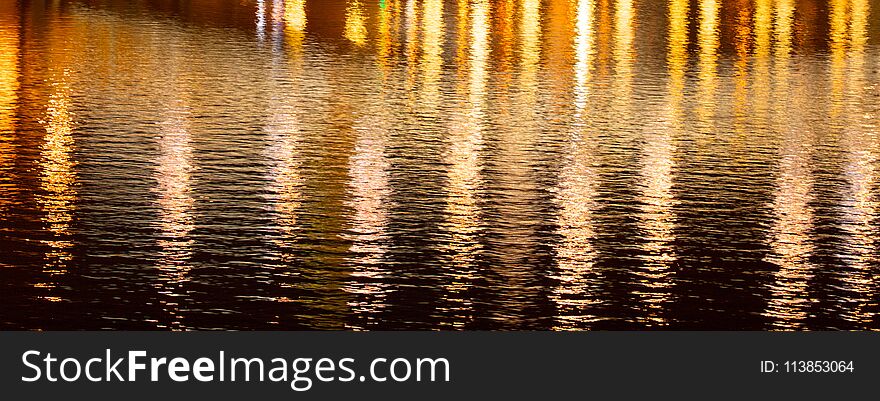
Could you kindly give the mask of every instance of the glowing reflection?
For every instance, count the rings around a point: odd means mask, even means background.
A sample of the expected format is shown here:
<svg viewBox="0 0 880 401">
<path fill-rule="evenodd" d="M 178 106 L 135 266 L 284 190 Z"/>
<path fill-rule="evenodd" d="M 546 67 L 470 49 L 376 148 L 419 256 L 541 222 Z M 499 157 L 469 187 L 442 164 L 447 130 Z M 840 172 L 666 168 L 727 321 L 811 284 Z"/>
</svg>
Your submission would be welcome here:
<svg viewBox="0 0 880 401">
<path fill-rule="evenodd" d="M 305 13 L 305 0 L 286 0 L 284 4 L 284 13 L 283 15 L 285 35 L 288 42 L 288 48 L 297 51 L 301 49 L 302 43 L 304 38 L 307 21 Z"/>
<path fill-rule="evenodd" d="M 772 92 L 770 81 L 770 60 L 771 44 L 772 22 L 772 0 L 755 0 L 754 23 L 754 27 L 753 31 L 754 39 L 753 62 L 754 62 L 753 73 L 753 88 L 751 92 L 753 96 L 753 102 L 756 109 L 755 114 L 765 120 L 769 117 L 769 97 Z"/>
<path fill-rule="evenodd" d="M 52 238 L 43 242 L 50 248 L 46 255 L 46 264 L 44 270 L 52 275 L 56 275 L 65 273 L 72 258 L 70 251 L 73 245 L 71 240 L 73 216 L 75 208 L 77 176 L 75 170 L 76 163 L 72 156 L 74 144 L 73 132 L 75 125 L 71 104 L 70 71 L 65 69 L 48 80 L 51 90 L 46 110 L 46 119 L 42 122 L 46 132 L 40 155 L 40 185 L 42 192 L 37 198 L 39 204 L 44 213 L 42 220 Z"/>
<path fill-rule="evenodd" d="M 265 0 L 257 0 L 257 8 L 255 14 L 255 23 L 257 39 L 261 42 L 265 40 L 266 22 L 266 11 Z"/>
<path fill-rule="evenodd" d="M 186 291 L 182 288 L 189 279 L 193 240 L 190 235 L 195 226 L 192 211 L 194 200 L 191 193 L 191 181 L 193 170 L 193 152 L 188 124 L 189 109 L 182 100 L 173 100 L 165 111 L 165 120 L 160 123 L 159 156 L 155 172 L 157 200 L 159 207 L 159 222 L 160 238 L 157 244 L 161 247 L 159 268 L 161 280 L 159 293 L 168 298 L 160 301 L 164 310 L 170 315 L 171 319 L 167 326 L 172 329 L 183 329 L 183 314 L 181 310 L 181 301 Z"/>
<path fill-rule="evenodd" d="M 520 19 L 521 23 L 520 29 L 522 40 L 521 54 L 522 72 L 522 80 L 530 90 L 536 89 L 534 80 L 539 66 L 540 59 L 541 27 L 542 17 L 540 8 L 541 4 L 540 0 L 523 0 Z"/>
<path fill-rule="evenodd" d="M 536 154 L 531 151 L 535 146 L 537 133 L 540 132 L 537 101 L 538 84 L 536 75 L 540 58 L 540 46 L 542 21 L 540 1 L 522 1 L 518 19 L 513 17 L 517 11 L 512 2 L 503 3 L 504 10 L 498 10 L 498 19 L 510 18 L 509 23 L 501 24 L 503 47 L 511 47 L 501 51 L 504 69 L 518 69 L 517 74 L 509 74 L 501 86 L 492 85 L 493 92 L 501 94 L 501 99 L 513 99 L 493 102 L 493 114 L 503 116 L 501 121 L 495 122 L 500 129 L 491 131 L 499 134 L 497 167 L 505 173 L 492 180 L 492 185 L 506 189 L 495 198 L 499 201 L 493 208 L 491 227 L 495 221 L 505 222 L 506 229 L 490 232 L 503 243 L 511 244 L 493 259 L 492 267 L 495 279 L 496 295 L 501 300 L 518 300 L 503 302 L 500 310 L 494 312 L 506 327 L 517 327 L 528 314 L 526 310 L 532 301 L 544 297 L 534 292 L 535 271 L 528 267 L 539 245 L 536 241 L 536 225 L 527 223 L 535 219 L 529 206 L 543 202 L 535 196 L 541 192 L 537 187 L 537 178 L 530 167 L 536 164 Z M 512 53 L 513 47 L 519 41 L 516 54 Z M 519 32 L 519 38 L 512 36 L 514 32 Z"/>
<path fill-rule="evenodd" d="M 288 289 L 301 289 L 295 284 L 301 273 L 290 266 L 296 261 L 295 252 L 301 246 L 302 226 L 298 218 L 302 212 L 303 192 L 305 181 L 301 171 L 303 160 L 303 135 L 299 99 L 291 94 L 299 93 L 304 61 L 302 55 L 303 36 L 306 23 L 303 0 L 287 0 L 284 17 L 288 57 L 286 67 L 281 53 L 274 53 L 269 73 L 271 80 L 278 83 L 278 88 L 272 92 L 269 102 L 269 118 L 263 129 L 266 135 L 268 144 L 265 151 L 266 158 L 269 162 L 266 197 L 276 232 L 272 237 L 280 264 L 275 277 L 283 293 L 273 300 L 282 303 L 294 302 L 294 298 L 286 296 Z"/>
<path fill-rule="evenodd" d="M 699 70 L 698 75 L 699 87 L 697 113 L 702 123 L 707 124 L 711 123 L 717 107 L 715 97 L 717 89 L 717 67 L 719 42 L 718 19 L 719 5 L 718 0 L 699 0 L 699 28 L 698 32 L 699 56 Z"/>
<path fill-rule="evenodd" d="M 472 304 L 466 293 L 471 288 L 476 272 L 477 254 L 480 250 L 478 239 L 480 228 L 480 208 L 478 204 L 477 191 L 482 185 L 482 162 L 480 156 L 483 146 L 483 125 L 487 81 L 487 62 L 489 50 L 489 28 L 488 24 L 489 0 L 476 0 L 470 3 L 470 44 L 468 65 L 459 67 L 469 71 L 470 78 L 468 87 L 458 87 L 459 92 L 466 92 L 469 108 L 453 120 L 444 160 L 450 166 L 447 174 L 446 229 L 450 237 L 445 245 L 446 251 L 450 256 L 450 266 L 454 266 L 447 275 L 444 297 L 456 319 L 450 323 L 455 327 L 463 327 L 472 317 Z M 466 40 L 458 44 L 467 44 Z M 463 84 L 469 81 L 459 80 Z"/>
<path fill-rule="evenodd" d="M 284 31 L 285 6 L 284 0 L 272 0 L 272 4 L 270 12 L 271 22 L 271 36 L 273 45 L 276 49 L 279 48 L 282 42 L 282 38 Z"/>
<path fill-rule="evenodd" d="M 17 2 L 4 2 L 0 7 L 0 221 L 5 220 L 7 211 L 17 184 L 13 169 L 15 164 L 16 152 L 14 141 L 16 126 L 16 110 L 18 103 L 19 75 L 20 75 L 18 58 L 20 54 L 19 43 L 19 27 Z"/>
<path fill-rule="evenodd" d="M 423 87 L 421 93 L 421 101 L 431 110 L 435 110 L 440 104 L 439 82 L 443 65 L 443 49 L 445 37 L 445 32 L 443 10 L 443 0 L 425 0 L 422 22 L 423 38 L 423 54 L 421 66 L 423 78 Z"/>
<path fill-rule="evenodd" d="M 357 45 L 361 46 L 365 44 L 367 39 L 367 33 L 366 18 L 363 11 L 362 6 L 359 0 L 349 0 L 346 10 L 344 32 L 344 37 Z"/>
<path fill-rule="evenodd" d="M 302 161 L 302 152 L 300 122 L 294 105 L 282 103 L 281 99 L 276 99 L 272 112 L 271 120 L 264 129 L 271 145 L 267 149 L 267 157 L 271 162 L 269 172 L 269 194 L 268 199 L 272 207 L 275 224 L 280 232 L 275 244 L 282 250 L 282 261 L 290 262 L 288 251 L 295 247 L 299 232 L 298 215 L 302 202 L 302 191 L 304 183 L 304 179 L 300 173 Z"/>
<path fill-rule="evenodd" d="M 831 0 L 829 5 L 830 9 L 829 19 L 830 24 L 829 41 L 830 39 L 831 64 L 830 68 L 831 88 L 831 118 L 839 117 L 843 110 L 842 106 L 843 102 L 844 84 L 846 79 L 845 75 L 847 34 L 847 0 Z"/>
<path fill-rule="evenodd" d="M 406 47 L 405 51 L 408 66 L 417 66 L 417 58 L 419 54 L 418 50 L 420 45 L 419 36 L 419 11 L 416 6 L 418 0 L 407 0 L 405 15 L 405 22 L 406 28 L 405 35 Z M 410 93 L 411 99 L 415 91 L 413 89 L 418 69 L 416 68 L 407 68 L 406 90 Z"/>
<path fill-rule="evenodd" d="M 398 2 L 389 0 L 381 3 L 382 6 L 379 11 L 378 24 L 378 38 L 377 42 L 378 56 L 378 61 L 383 71 L 391 68 L 393 61 L 391 57 L 397 42 L 397 37 L 399 30 L 399 11 Z"/>
<path fill-rule="evenodd" d="M 615 83 L 614 88 L 617 88 L 620 92 L 616 98 L 621 101 L 630 102 L 633 74 L 632 70 L 635 57 L 635 50 L 633 46 L 634 36 L 634 28 L 633 24 L 635 16 L 635 10 L 631 0 L 617 0 L 615 11 L 614 52 L 613 56 L 615 64 Z"/>
<path fill-rule="evenodd" d="M 547 3 L 547 22 L 545 26 L 546 32 L 541 42 L 544 46 L 546 54 L 545 58 L 546 62 L 542 70 L 555 77 L 545 83 L 549 86 L 548 90 L 552 98 L 552 108 L 548 110 L 551 114 L 557 115 L 566 111 L 570 104 L 569 97 L 573 83 L 569 80 L 574 62 L 574 47 L 573 42 L 575 29 L 574 2 L 561 2 L 556 1 Z"/>
<path fill-rule="evenodd" d="M 670 297 L 670 288 L 672 284 L 672 264 L 676 258 L 673 245 L 675 226 L 674 208 L 677 203 L 672 189 L 675 164 L 674 156 L 676 149 L 674 135 L 682 130 L 682 106 L 687 59 L 689 3 L 685 0 L 670 0 L 668 13 L 669 17 L 667 63 L 669 78 L 667 86 L 666 118 L 646 132 L 642 153 L 641 171 L 642 183 L 640 225 L 644 233 L 644 240 L 641 244 L 643 255 L 643 266 L 636 273 L 639 278 L 637 284 L 645 288 L 637 291 L 645 306 L 646 316 L 643 323 L 649 326 L 669 324 L 663 314 Z"/>
<path fill-rule="evenodd" d="M 354 153 L 349 162 L 349 198 L 348 205 L 355 212 L 351 219 L 351 236 L 352 244 L 348 254 L 354 255 L 351 261 L 355 269 L 352 275 L 354 280 L 345 287 L 346 291 L 359 296 L 348 303 L 353 314 L 378 323 L 378 313 L 387 306 L 385 299 L 392 290 L 389 284 L 383 281 L 388 273 L 385 259 L 387 236 L 388 214 L 391 191 L 389 184 L 389 174 L 390 164 L 385 155 L 388 131 L 384 126 L 392 117 L 386 113 L 372 114 L 363 121 L 360 121 L 355 128 L 357 135 Z M 366 326 L 353 326 L 353 328 L 365 330 Z"/>
<path fill-rule="evenodd" d="M 736 51 L 736 57 L 734 83 L 734 108 L 736 129 L 737 133 L 741 133 L 743 129 L 743 125 L 749 121 L 749 114 L 747 109 L 748 91 L 748 78 L 749 58 L 751 35 L 751 10 L 747 1 L 740 0 L 736 5 L 739 10 L 735 22 L 735 31 L 734 44 Z"/>
<path fill-rule="evenodd" d="M 842 256 L 851 268 L 843 274 L 842 283 L 847 292 L 841 316 L 844 320 L 857 324 L 859 329 L 865 329 L 870 327 L 876 313 L 872 306 L 876 305 L 875 295 L 877 256 L 877 236 L 875 227 L 878 211 L 877 187 L 878 133 L 876 110 L 859 100 L 848 100 L 864 98 L 867 86 L 865 52 L 868 39 L 867 30 L 870 12 L 868 0 L 850 0 L 849 5 L 849 51 L 846 56 L 848 62 L 844 71 L 846 95 L 838 97 L 848 101 L 840 107 L 846 110 L 843 143 L 847 156 L 844 172 L 848 187 L 844 195 L 842 228 L 846 233 L 844 249 L 848 252 Z M 836 55 L 831 55 L 834 63 Z M 837 18 L 833 12 L 832 19 Z"/>
<path fill-rule="evenodd" d="M 515 21 L 515 11 L 514 0 L 496 0 L 493 4 L 494 8 L 491 20 L 492 26 L 490 30 L 492 34 L 492 43 L 495 56 L 494 70 L 506 72 L 512 70 L 514 54 L 513 48 L 515 41 L 514 25 Z M 496 87 L 501 86 L 503 91 L 510 83 L 509 79 L 510 74 L 499 74 L 499 80 L 494 84 Z"/>
<path fill-rule="evenodd" d="M 778 0 L 774 33 L 776 37 L 774 78 L 775 84 L 773 91 L 784 96 L 773 102 L 774 126 L 781 134 L 782 143 L 779 149 L 778 177 L 772 207 L 774 222 L 770 232 L 770 245 L 772 252 L 766 260 L 778 266 L 770 286 L 770 299 L 764 315 L 772 319 L 771 329 L 803 329 L 812 301 L 809 287 L 815 268 L 810 259 L 816 249 L 810 238 L 814 223 L 814 212 L 812 207 L 814 182 L 810 169 L 813 159 L 811 138 L 807 127 L 799 126 L 797 116 L 790 116 L 791 101 L 804 101 L 791 86 L 789 80 L 791 66 L 789 62 L 793 5 L 790 0 Z M 806 107 L 802 105 L 794 108 L 799 110 Z M 761 46 L 770 45 L 762 42 Z M 767 51 L 762 47 L 761 53 Z"/>
<path fill-rule="evenodd" d="M 597 188 L 594 156 L 596 152 L 594 138 L 590 138 L 589 127 L 585 124 L 588 89 L 589 69 L 593 54 L 593 15 L 594 5 L 592 0 L 579 0 L 576 17 L 575 58 L 574 74 L 575 78 L 575 123 L 569 141 L 569 148 L 562 168 L 556 201 L 560 208 L 557 220 L 558 233 L 561 237 L 555 248 L 558 271 L 552 278 L 558 281 L 549 298 L 556 304 L 555 329 L 562 330 L 578 329 L 599 319 L 590 308 L 602 303 L 598 298 L 598 285 L 601 281 L 601 274 L 593 269 L 597 252 L 592 246 L 596 235 L 593 219 L 597 204 L 595 199 Z"/>
</svg>

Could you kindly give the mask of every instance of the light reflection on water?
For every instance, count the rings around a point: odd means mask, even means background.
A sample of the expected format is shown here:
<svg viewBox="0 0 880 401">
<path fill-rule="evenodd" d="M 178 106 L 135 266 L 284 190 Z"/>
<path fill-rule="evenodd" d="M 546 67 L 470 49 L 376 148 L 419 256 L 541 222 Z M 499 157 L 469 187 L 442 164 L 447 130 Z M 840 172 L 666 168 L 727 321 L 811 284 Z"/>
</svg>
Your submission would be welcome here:
<svg viewBox="0 0 880 401">
<path fill-rule="evenodd" d="M 184 11 L 152 2 L 68 0 L 44 5 L 13 1 L 0 4 L 0 256 L 5 308 L 0 319 L 9 328 L 308 329 L 602 329 L 606 328 L 759 329 L 877 329 L 878 135 L 878 3 L 874 0 L 382 0 L 196 0 Z"/>
</svg>

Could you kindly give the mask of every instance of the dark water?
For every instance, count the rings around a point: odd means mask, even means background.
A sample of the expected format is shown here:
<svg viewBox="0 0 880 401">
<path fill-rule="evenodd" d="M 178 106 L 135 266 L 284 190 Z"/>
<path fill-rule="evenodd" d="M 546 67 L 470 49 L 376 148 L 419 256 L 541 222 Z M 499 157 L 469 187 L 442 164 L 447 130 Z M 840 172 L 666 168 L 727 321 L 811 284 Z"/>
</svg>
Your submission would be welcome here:
<svg viewBox="0 0 880 401">
<path fill-rule="evenodd" d="M 0 7 L 0 328 L 15 329 L 878 329 L 880 174 L 880 0 L 148 0 L 2 1 Z"/>
</svg>

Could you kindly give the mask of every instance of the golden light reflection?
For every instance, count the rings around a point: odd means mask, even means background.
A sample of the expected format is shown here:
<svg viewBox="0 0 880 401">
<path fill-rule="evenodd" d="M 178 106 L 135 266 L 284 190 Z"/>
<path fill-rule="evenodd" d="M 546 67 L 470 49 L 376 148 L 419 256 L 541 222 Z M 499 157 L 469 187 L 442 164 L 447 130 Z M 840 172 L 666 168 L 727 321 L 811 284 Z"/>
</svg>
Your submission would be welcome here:
<svg viewBox="0 0 880 401">
<path fill-rule="evenodd" d="M 491 32 L 493 49 L 495 56 L 494 70 L 501 72 L 509 72 L 513 67 L 515 36 L 515 7 L 514 0 L 495 0 L 493 3 L 494 8 L 492 14 L 490 32 Z M 510 74 L 499 74 L 499 80 L 494 84 L 496 87 L 500 86 L 502 91 L 510 85 Z"/>
<path fill-rule="evenodd" d="M 754 22 L 753 79 L 753 86 L 752 93 L 756 116 L 767 122 L 770 104 L 769 97 L 772 92 L 770 80 L 770 58 L 773 23 L 772 18 L 772 0 L 755 0 Z"/>
<path fill-rule="evenodd" d="M 420 45 L 419 34 L 420 27 L 419 22 L 419 10 L 417 7 L 417 0 L 407 0 L 405 15 L 405 23 L 406 27 L 405 34 L 405 40 L 406 44 L 405 53 L 408 66 L 416 66 L 419 53 L 418 49 Z M 414 99 L 415 90 L 413 90 L 418 70 L 417 68 L 407 68 L 406 88 L 410 95 L 410 99 Z"/>
<path fill-rule="evenodd" d="M 19 66 L 20 51 L 19 46 L 19 27 L 17 2 L 4 2 L 0 7 L 0 221 L 5 220 L 13 195 L 18 184 L 13 172 L 16 156 L 16 148 L 14 143 L 16 128 L 16 111 L 18 104 L 18 94 L 20 73 Z"/>
<path fill-rule="evenodd" d="M 428 110 L 436 110 L 441 104 L 439 84 L 443 66 L 443 51 L 445 39 L 444 8 L 443 0 L 424 0 L 423 5 L 422 31 L 423 55 L 421 61 L 421 68 L 423 79 L 421 94 L 421 100 Z"/>
<path fill-rule="evenodd" d="M 596 235 L 593 219 L 597 203 L 595 199 L 598 187 L 595 165 L 596 143 L 590 136 L 590 127 L 585 124 L 588 89 L 589 69 L 594 53 L 593 17 L 594 5 L 593 0 L 580 0 L 577 5 L 575 38 L 574 42 L 576 63 L 574 67 L 575 83 L 575 120 L 569 140 L 569 147 L 562 167 L 556 201 L 560 208 L 557 220 L 557 231 L 561 238 L 555 247 L 558 272 L 551 277 L 559 283 L 554 286 L 550 299 L 556 304 L 555 330 L 581 329 L 598 319 L 591 308 L 602 303 L 598 296 L 598 285 L 602 280 L 601 274 L 593 268 L 597 254 L 593 246 Z"/>
<path fill-rule="evenodd" d="M 840 316 L 845 320 L 857 324 L 859 329 L 870 328 L 876 313 L 876 283 L 878 275 L 875 271 L 878 262 L 877 251 L 878 242 L 875 226 L 878 214 L 877 181 L 878 149 L 878 128 L 876 110 L 872 105 L 854 99 L 863 99 L 869 84 L 866 78 L 866 47 L 868 40 L 867 28 L 869 23 L 870 9 L 868 0 L 849 0 L 848 50 L 842 62 L 835 59 L 836 55 L 832 54 L 832 63 L 845 62 L 844 72 L 845 82 L 842 86 L 846 93 L 837 98 L 844 102 L 840 107 L 844 112 L 844 131 L 842 140 L 846 155 L 844 173 L 848 188 L 844 195 L 842 227 L 846 234 L 845 240 L 847 253 L 843 257 L 851 269 L 843 273 L 842 281 L 847 293 L 844 297 L 845 304 Z M 839 18 L 832 12 L 832 19 Z"/>
<path fill-rule="evenodd" d="M 830 46 L 830 71 L 831 89 L 830 93 L 831 99 L 831 118 L 838 118 L 843 111 L 843 97 L 846 78 L 845 74 L 846 70 L 846 55 L 848 23 L 848 17 L 847 12 L 848 0 L 830 0 L 830 12 L 829 16 L 830 28 L 829 36 Z"/>
<path fill-rule="evenodd" d="M 642 179 L 640 226 L 644 233 L 644 240 L 641 244 L 643 256 L 643 266 L 635 273 L 640 279 L 635 283 L 645 288 L 636 291 L 645 307 L 646 314 L 641 322 L 647 326 L 660 326 L 669 324 L 663 313 L 670 299 L 670 289 L 672 285 L 672 264 L 677 258 L 672 244 L 675 239 L 675 219 L 674 208 L 677 203 L 673 191 L 673 174 L 675 167 L 675 135 L 682 131 L 682 107 L 687 60 L 689 3 L 685 0 L 670 0 L 668 5 L 669 25 L 668 32 L 667 65 L 669 77 L 667 85 L 666 116 L 657 126 L 650 126 L 645 134 L 640 172 Z"/>
<path fill-rule="evenodd" d="M 735 31 L 734 44 L 736 51 L 735 73 L 734 80 L 734 112 L 736 119 L 736 130 L 739 134 L 742 130 L 742 125 L 748 122 L 749 115 L 747 105 L 749 96 L 748 92 L 749 60 L 750 52 L 752 15 L 748 0 L 741 0 L 735 5 L 739 10 L 737 14 L 734 27 Z"/>
<path fill-rule="evenodd" d="M 364 14 L 363 7 L 359 0 L 349 0 L 346 10 L 344 32 L 344 37 L 353 43 L 360 46 L 365 45 L 367 38 L 366 16 Z"/>
<path fill-rule="evenodd" d="M 508 189 L 498 196 L 499 201 L 493 208 L 493 221 L 509 222 L 510 227 L 504 230 L 491 232 L 504 242 L 512 245 L 494 258 L 492 266 L 497 288 L 496 296 L 500 299 L 522 299 L 522 302 L 504 304 L 502 310 L 493 313 L 503 316 L 503 323 L 508 327 L 517 327 L 528 314 L 525 310 L 531 299 L 537 299 L 543 295 L 534 293 L 535 286 L 530 285 L 536 272 L 528 267 L 539 245 L 536 241 L 535 225 L 526 223 L 534 218 L 529 206 L 543 201 L 536 196 L 542 191 L 537 187 L 538 179 L 530 166 L 535 165 L 540 154 L 533 152 L 540 130 L 537 72 L 541 57 L 540 41 L 542 24 L 541 1 L 524 0 L 518 10 L 512 2 L 503 3 L 504 8 L 494 15 L 499 19 L 509 18 L 509 22 L 498 27 L 504 31 L 500 40 L 507 43 L 504 47 L 511 47 L 502 51 L 503 69 L 509 69 L 514 73 L 505 78 L 502 86 L 492 84 L 492 90 L 502 98 L 492 103 L 493 125 L 498 128 L 491 133 L 499 133 L 497 166 L 504 171 L 503 175 L 493 179 L 493 184 Z M 501 115 L 500 121 L 493 119 Z"/>
<path fill-rule="evenodd" d="M 771 232 L 771 243 L 772 253 L 767 260 L 779 266 L 770 288 L 771 292 L 769 304 L 765 314 L 773 320 L 772 327 L 778 329 L 797 329 L 803 327 L 811 301 L 809 294 L 809 285 L 814 273 L 810 258 L 814 251 L 814 246 L 809 239 L 813 224 L 813 213 L 811 205 L 813 183 L 809 169 L 810 155 L 810 147 L 799 133 L 786 128 L 779 166 L 780 176 L 777 182 L 775 198 L 772 207 L 775 219 Z"/>
<path fill-rule="evenodd" d="M 389 70 L 393 64 L 392 56 L 395 50 L 399 29 L 400 11 L 397 0 L 386 0 L 380 8 L 378 18 L 378 39 L 376 43 L 377 47 L 378 55 L 377 59 L 380 64 L 380 68 L 384 70 Z"/>
<path fill-rule="evenodd" d="M 594 31 L 595 39 L 595 74 L 599 80 L 603 80 L 608 76 L 610 68 L 612 53 L 611 45 L 614 25 L 612 18 L 612 9 L 611 4 L 612 0 L 595 0 L 594 10 L 591 14 L 597 14 L 591 18 L 591 23 L 595 25 Z M 576 24 L 580 24 L 580 17 L 576 17 L 578 21 Z M 583 3 L 577 2 L 579 9 Z M 576 29 L 580 29 L 579 25 Z"/>
<path fill-rule="evenodd" d="M 304 179 L 300 173 L 302 161 L 302 134 L 298 115 L 293 105 L 279 103 L 283 100 L 276 100 L 280 102 L 274 105 L 271 119 L 264 129 L 271 145 L 267 149 L 267 157 L 272 161 L 269 171 L 269 200 L 272 206 L 275 223 L 279 231 L 276 245 L 282 249 L 281 260 L 289 263 L 289 254 L 283 251 L 295 248 L 299 235 L 298 215 L 302 204 L 302 194 L 304 183 Z"/>
<path fill-rule="evenodd" d="M 176 330 L 183 329 L 183 315 L 180 302 L 185 293 L 183 286 L 189 279 L 193 240 L 190 235 L 195 226 L 192 210 L 194 202 L 191 192 L 191 182 L 193 170 L 193 151 L 188 123 L 189 109 L 183 100 L 176 99 L 171 101 L 166 107 L 164 120 L 159 123 L 160 135 L 158 141 L 160 154 L 155 171 L 157 201 L 159 206 L 159 222 L 160 238 L 157 243 L 161 248 L 159 265 L 160 279 L 159 293 L 167 298 L 160 301 L 163 308 L 170 317 L 167 327 Z"/>
<path fill-rule="evenodd" d="M 281 83 L 279 88 L 272 92 L 268 106 L 269 118 L 262 130 L 266 133 L 268 145 L 265 151 L 266 158 L 269 162 L 266 197 L 270 208 L 276 232 L 272 237 L 281 266 L 278 271 L 279 285 L 284 291 L 294 286 L 288 278 L 301 274 L 289 267 L 296 259 L 293 252 L 300 247 L 303 234 L 300 219 L 302 213 L 303 195 L 306 180 L 301 172 L 304 156 L 301 108 L 297 98 L 291 95 L 299 92 L 304 68 L 302 52 L 304 29 L 307 24 L 303 2 L 299 0 L 290 0 L 285 5 L 285 28 L 288 39 L 288 63 L 283 63 L 281 54 L 275 54 L 269 71 L 272 81 Z M 284 303 L 298 301 L 285 296 L 280 296 L 273 299 L 277 302 Z"/>
<path fill-rule="evenodd" d="M 50 248 L 46 255 L 45 271 L 53 275 L 66 273 L 72 257 L 70 250 L 73 245 L 71 240 L 73 216 L 75 209 L 77 175 L 75 169 L 77 163 L 73 158 L 74 139 L 73 135 L 75 124 L 71 103 L 70 70 L 64 69 L 55 73 L 48 82 L 51 91 L 45 113 L 47 118 L 42 122 L 46 132 L 41 150 L 39 164 L 41 193 L 37 198 L 40 206 L 44 213 L 42 219 L 52 239 L 42 241 Z"/>
<path fill-rule="evenodd" d="M 812 207 L 814 182 L 811 170 L 814 146 L 809 128 L 801 125 L 801 116 L 791 115 L 791 110 L 800 110 L 806 108 L 800 87 L 793 88 L 790 82 L 791 29 L 794 7 L 790 0 L 778 0 L 776 4 L 774 28 L 775 41 L 774 62 L 774 92 L 783 96 L 773 102 L 773 129 L 780 133 L 779 160 L 777 169 L 779 174 L 771 207 L 775 220 L 770 231 L 770 244 L 772 252 L 766 260 L 778 266 L 770 286 L 770 299 L 764 315 L 771 319 L 771 328 L 787 330 L 804 328 L 813 301 L 810 292 L 810 282 L 814 275 L 815 267 L 811 260 L 816 248 L 810 238 L 814 227 L 814 211 Z"/>
<path fill-rule="evenodd" d="M 285 0 L 283 18 L 285 35 L 287 39 L 289 50 L 298 52 L 301 51 L 302 43 L 304 39 L 307 22 L 305 11 L 305 0 Z"/>
<path fill-rule="evenodd" d="M 814 274 L 814 267 L 810 259 L 816 249 L 810 238 L 814 223 L 814 214 L 811 204 L 813 197 L 813 178 L 810 170 L 812 146 L 807 128 L 782 125 L 779 130 L 783 133 L 778 169 L 780 174 L 775 187 L 776 191 L 772 208 L 775 219 L 771 232 L 771 244 L 772 254 L 768 255 L 767 261 L 780 266 L 774 276 L 774 282 L 770 285 L 771 295 L 765 315 L 773 320 L 772 329 L 796 329 L 803 328 L 812 302 L 810 296 L 810 281 Z M 778 103 L 777 112 L 784 113 L 783 106 Z M 789 94 L 784 86 L 776 89 Z"/>
<path fill-rule="evenodd" d="M 541 0 L 523 0 L 520 18 L 521 46 L 521 53 L 522 73 L 526 78 L 522 79 L 528 83 L 530 88 L 534 87 L 533 78 L 537 72 L 541 58 L 540 49 L 542 38 L 542 25 Z"/>
<path fill-rule="evenodd" d="M 796 0 L 777 0 L 776 7 L 776 20 L 774 24 L 776 40 L 775 55 L 779 64 L 786 64 L 791 55 L 792 49 L 795 10 Z"/>
<path fill-rule="evenodd" d="M 445 251 L 450 257 L 450 268 L 444 288 L 444 298 L 453 314 L 452 328 L 461 328 L 472 319 L 472 302 L 466 294 L 475 279 L 477 256 L 481 248 L 478 239 L 481 221 L 477 192 L 482 185 L 482 176 L 483 122 L 485 115 L 489 45 L 489 0 L 475 0 L 468 4 L 459 4 L 469 8 L 469 12 L 457 15 L 470 17 L 470 25 L 467 31 L 460 30 L 460 34 L 470 33 L 469 41 L 458 40 L 459 45 L 465 45 L 469 42 L 468 59 L 459 59 L 460 63 L 467 61 L 467 65 L 460 65 L 459 69 L 469 71 L 469 81 L 460 80 L 457 89 L 467 99 L 467 110 L 453 119 L 444 159 L 449 166 L 447 177 L 446 221 L 444 225 L 450 237 L 444 245 Z M 464 21 L 459 20 L 459 27 Z"/>
<path fill-rule="evenodd" d="M 594 5 L 592 1 L 583 0 L 578 2 L 576 17 L 576 31 L 574 43 L 575 51 L 575 65 L 574 69 L 575 81 L 575 107 L 579 117 L 582 113 L 583 114 L 587 99 L 588 93 L 588 88 L 587 83 L 590 77 L 591 60 L 594 55 L 593 44 L 593 15 Z"/>
<path fill-rule="evenodd" d="M 569 97 L 572 84 L 570 78 L 575 54 L 573 42 L 575 29 L 574 2 L 561 2 L 555 1 L 547 4 L 545 34 L 542 36 L 546 62 L 542 69 L 555 78 L 545 83 L 550 87 L 549 92 L 552 97 L 550 113 L 555 114 L 563 113 L 570 105 Z"/>
<path fill-rule="evenodd" d="M 684 92 L 684 87 L 688 56 L 687 50 L 688 46 L 688 26 L 689 0 L 670 0 L 669 7 L 669 27 L 668 29 L 669 41 L 667 52 L 667 65 L 669 76 L 669 92 L 676 104 L 680 106 L 680 102 Z"/>
<path fill-rule="evenodd" d="M 615 83 L 614 88 L 620 89 L 620 95 L 628 95 L 626 96 L 618 96 L 619 100 L 631 102 L 630 95 L 633 76 L 632 68 L 636 56 L 633 44 L 635 35 L 634 29 L 635 13 L 635 9 L 633 5 L 633 0 L 617 0 L 615 10 L 614 48 L 615 76 Z"/>
<path fill-rule="evenodd" d="M 700 0 L 698 4 L 699 10 L 699 26 L 697 39 L 699 47 L 698 96 L 697 114 L 704 125 L 712 122 L 717 108 L 717 103 L 715 98 L 717 91 L 717 70 L 719 43 L 718 15 L 720 6 L 719 0 Z"/>
<path fill-rule="evenodd" d="M 390 163 L 385 155 L 388 131 L 384 126 L 390 120 L 390 116 L 378 110 L 374 110 L 364 120 L 359 122 L 355 128 L 357 136 L 354 152 L 349 162 L 349 196 L 347 204 L 355 213 L 351 218 L 350 238 L 352 242 L 349 252 L 353 257 L 352 264 L 355 268 L 351 275 L 354 280 L 350 281 L 343 290 L 358 296 L 347 303 L 353 314 L 378 323 L 376 315 L 388 305 L 385 300 L 392 290 L 389 284 L 381 281 L 387 277 L 386 251 L 388 216 L 391 188 L 389 184 L 389 175 Z M 350 326 L 355 329 L 366 329 L 366 326 Z"/>
</svg>

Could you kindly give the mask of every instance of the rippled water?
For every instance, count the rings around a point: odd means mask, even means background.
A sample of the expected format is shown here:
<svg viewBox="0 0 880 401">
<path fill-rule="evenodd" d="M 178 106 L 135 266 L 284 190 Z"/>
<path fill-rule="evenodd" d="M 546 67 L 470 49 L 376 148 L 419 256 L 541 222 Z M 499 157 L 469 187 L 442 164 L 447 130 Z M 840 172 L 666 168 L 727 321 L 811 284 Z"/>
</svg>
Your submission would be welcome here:
<svg viewBox="0 0 880 401">
<path fill-rule="evenodd" d="M 0 1 L 0 327 L 11 329 L 833 329 L 878 329 L 880 174 L 880 0 L 420 0 Z"/>
</svg>

